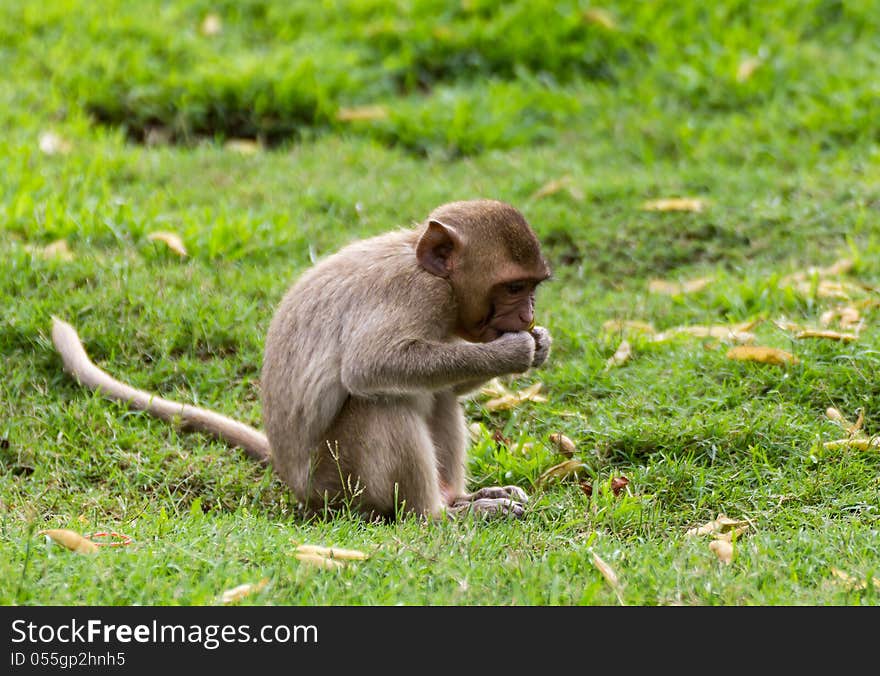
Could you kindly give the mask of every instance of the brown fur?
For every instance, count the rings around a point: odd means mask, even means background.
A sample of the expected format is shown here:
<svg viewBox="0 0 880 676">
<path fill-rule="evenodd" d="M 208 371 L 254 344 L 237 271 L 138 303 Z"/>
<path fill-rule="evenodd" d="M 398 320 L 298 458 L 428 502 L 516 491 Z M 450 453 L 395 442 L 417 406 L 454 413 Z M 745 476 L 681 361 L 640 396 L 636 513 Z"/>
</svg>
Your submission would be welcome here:
<svg viewBox="0 0 880 676">
<path fill-rule="evenodd" d="M 446 508 L 521 514 L 522 491 L 514 487 L 465 492 L 465 421 L 457 396 L 496 376 L 523 372 L 547 359 L 550 335 L 540 327 L 529 332 L 536 285 L 550 274 L 533 231 L 519 212 L 505 203 L 485 200 L 453 203 L 438 207 L 418 228 L 393 232 L 351 244 L 306 271 L 284 296 L 268 330 L 261 381 L 266 436 L 233 439 L 256 457 L 265 457 L 267 436 L 273 467 L 300 500 L 315 508 L 349 497 L 365 512 L 391 515 L 399 509 L 438 517 Z M 150 402 L 115 380 L 98 382 L 65 358 L 65 366 L 84 383 L 155 414 Z M 199 427 L 195 408 L 167 402 L 184 421 Z M 222 425 L 202 428 L 224 438 Z M 519 279 L 525 290 L 504 290 Z"/>
</svg>

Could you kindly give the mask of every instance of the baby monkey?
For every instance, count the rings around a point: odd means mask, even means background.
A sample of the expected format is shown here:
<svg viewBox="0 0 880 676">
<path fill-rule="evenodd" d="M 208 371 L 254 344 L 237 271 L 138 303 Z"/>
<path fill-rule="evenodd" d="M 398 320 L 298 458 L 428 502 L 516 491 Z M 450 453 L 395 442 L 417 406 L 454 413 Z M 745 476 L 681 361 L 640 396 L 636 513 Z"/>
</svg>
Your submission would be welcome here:
<svg viewBox="0 0 880 676">
<path fill-rule="evenodd" d="M 522 214 L 510 205 L 490 199 L 447 203 L 435 209 L 421 225 L 352 243 L 305 272 L 283 297 L 267 333 L 261 381 L 263 416 L 266 434 L 214 412 L 160 398 L 116 380 L 90 362 L 73 327 L 55 318 L 52 336 L 68 371 L 82 384 L 157 416 L 217 436 L 272 467 L 306 506 L 315 509 L 349 500 L 364 514 L 390 516 L 406 511 L 433 518 L 464 513 L 522 516 L 527 495 L 517 486 L 485 488 L 468 494 L 465 483 L 467 432 L 460 397 L 493 377 L 525 372 L 546 362 L 552 341 L 546 328 L 534 326 L 535 289 L 551 274 L 534 233 Z"/>
</svg>

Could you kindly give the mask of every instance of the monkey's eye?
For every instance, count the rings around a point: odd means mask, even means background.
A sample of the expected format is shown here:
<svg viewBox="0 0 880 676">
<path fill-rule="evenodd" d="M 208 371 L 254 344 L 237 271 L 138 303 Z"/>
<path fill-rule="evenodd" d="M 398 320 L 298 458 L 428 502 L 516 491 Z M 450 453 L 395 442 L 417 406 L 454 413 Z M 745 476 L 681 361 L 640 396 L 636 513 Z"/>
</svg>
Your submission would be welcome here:
<svg viewBox="0 0 880 676">
<path fill-rule="evenodd" d="M 514 295 L 522 293 L 526 289 L 526 284 L 523 282 L 514 282 L 512 283 L 506 284 L 506 289 L 510 294 Z"/>
</svg>

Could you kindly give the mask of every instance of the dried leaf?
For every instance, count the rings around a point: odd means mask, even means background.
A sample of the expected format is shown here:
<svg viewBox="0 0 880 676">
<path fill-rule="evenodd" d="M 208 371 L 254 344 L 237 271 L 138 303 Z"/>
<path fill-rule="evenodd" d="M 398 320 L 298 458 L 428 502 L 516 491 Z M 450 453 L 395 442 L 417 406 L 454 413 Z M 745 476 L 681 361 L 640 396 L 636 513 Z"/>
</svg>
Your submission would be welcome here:
<svg viewBox="0 0 880 676">
<path fill-rule="evenodd" d="M 725 564 L 731 564 L 733 557 L 733 544 L 724 539 L 716 539 L 709 543 L 709 549 L 714 552 L 720 561 Z"/>
<path fill-rule="evenodd" d="M 842 306 L 827 311 L 822 314 L 820 318 L 821 324 L 826 327 L 836 321 L 841 328 L 858 328 L 861 324 L 861 316 L 859 311 L 856 307 L 850 306 Z"/>
<path fill-rule="evenodd" d="M 242 138 L 234 138 L 227 140 L 224 144 L 224 149 L 243 155 L 253 155 L 259 153 L 263 148 L 262 144 L 258 141 L 252 139 Z"/>
<path fill-rule="evenodd" d="M 479 423 L 473 422 L 468 427 L 468 431 L 472 442 L 478 442 L 482 437 L 482 427 Z"/>
<path fill-rule="evenodd" d="M 565 188 L 570 179 L 569 177 L 564 177 L 552 180 L 546 183 L 537 190 L 531 195 L 530 199 L 536 200 L 548 196 L 555 194 Z"/>
<path fill-rule="evenodd" d="M 62 545 L 68 549 L 78 553 L 94 553 L 100 550 L 98 546 L 92 541 L 73 531 L 65 529 L 48 529 L 38 531 L 39 534 L 44 535 L 48 537 L 57 543 Z"/>
<path fill-rule="evenodd" d="M 778 319 L 773 321 L 774 325 L 781 330 L 786 331 L 795 332 L 805 330 L 805 328 L 801 325 L 791 321 L 784 317 Z"/>
<path fill-rule="evenodd" d="M 296 551 L 298 553 L 321 556 L 327 558 L 339 560 L 366 560 L 369 556 L 362 551 L 356 550 L 321 546 L 315 545 L 303 544 L 297 546 Z"/>
<path fill-rule="evenodd" d="M 648 288 L 650 292 L 673 296 L 694 293 L 701 291 L 715 280 L 711 277 L 698 278 L 681 283 L 658 279 L 653 279 L 649 281 Z"/>
<path fill-rule="evenodd" d="M 46 131 L 41 133 L 38 139 L 38 144 L 40 149 L 44 154 L 48 155 L 67 154 L 72 148 L 71 143 L 54 132 Z"/>
<path fill-rule="evenodd" d="M 854 267 L 854 261 L 851 259 L 841 259 L 826 267 L 811 267 L 791 274 L 783 278 L 782 283 L 788 283 L 794 281 L 801 281 L 816 277 L 820 279 L 841 275 L 850 272 Z"/>
<path fill-rule="evenodd" d="M 502 444 L 508 447 L 511 445 L 510 439 L 504 436 L 501 430 L 496 430 L 493 432 L 492 437 L 493 441 L 497 444 Z"/>
<path fill-rule="evenodd" d="M 611 482 L 611 488 L 613 495 L 617 496 L 627 487 L 630 482 L 628 478 L 624 476 L 618 477 L 612 477 Z"/>
<path fill-rule="evenodd" d="M 337 570 L 344 567 L 344 562 L 339 560 L 329 558 L 315 554 L 297 552 L 294 557 L 305 565 L 320 568 L 327 570 Z"/>
<path fill-rule="evenodd" d="M 856 423 L 852 425 L 850 429 L 848 430 L 851 435 L 853 435 L 860 431 L 863 425 L 864 421 L 864 409 L 859 409 L 859 411 Z"/>
<path fill-rule="evenodd" d="M 621 591 L 621 586 L 618 578 L 614 570 L 600 557 L 593 551 L 592 556 L 594 565 L 600 572 L 605 579 L 615 592 L 621 605 L 625 605 L 622 598 Z"/>
<path fill-rule="evenodd" d="M 796 364 L 800 362 L 796 356 L 783 350 L 775 348 L 763 346 L 756 346 L 742 345 L 731 348 L 726 355 L 728 359 L 737 360 L 750 361 L 767 364 L 778 365 Z"/>
<path fill-rule="evenodd" d="M 543 487 L 555 481 L 561 481 L 568 478 L 577 479 L 579 474 L 583 474 L 587 473 L 587 466 L 582 462 L 578 460 L 567 460 L 545 470 L 538 478 L 536 482 L 536 486 Z"/>
<path fill-rule="evenodd" d="M 493 378 L 481 387 L 480 394 L 492 397 L 499 397 L 507 395 L 511 393 L 509 389 L 502 384 L 499 378 Z"/>
<path fill-rule="evenodd" d="M 256 583 L 246 583 L 225 591 L 221 595 L 219 601 L 223 604 L 229 604 L 240 600 L 249 595 L 257 592 L 263 589 L 268 584 L 268 579 L 263 579 Z"/>
<path fill-rule="evenodd" d="M 74 257 L 65 239 L 61 239 L 51 243 L 44 247 L 40 247 L 26 246 L 27 250 L 33 255 L 45 259 L 55 259 L 65 261 L 72 261 Z"/>
<path fill-rule="evenodd" d="M 826 410 L 826 415 L 829 419 L 834 421 L 841 425 L 841 427 L 847 428 L 850 424 L 843 415 L 838 409 L 829 406 Z"/>
<path fill-rule="evenodd" d="M 485 403 L 484 407 L 490 411 L 505 410 L 513 408 L 526 401 L 543 402 L 548 401 L 547 398 L 539 394 L 542 387 L 542 383 L 538 382 L 518 392 L 508 392 L 500 397 L 491 400 Z"/>
<path fill-rule="evenodd" d="M 649 323 L 637 320 L 624 320 L 614 319 L 603 322 L 602 329 L 608 333 L 616 333 L 631 330 L 652 335 L 656 333 L 654 326 Z"/>
<path fill-rule="evenodd" d="M 828 330 L 818 330 L 806 329 L 796 334 L 795 338 L 799 339 L 812 338 L 818 338 L 842 341 L 843 342 L 851 342 L 857 340 L 858 336 L 851 334 L 846 334 Z"/>
<path fill-rule="evenodd" d="M 614 354 L 606 361 L 605 370 L 607 370 L 613 367 L 622 365 L 628 361 L 632 354 L 632 348 L 630 343 L 626 340 L 622 340 Z"/>
<path fill-rule="evenodd" d="M 549 439 L 556 449 L 558 453 L 568 458 L 572 457 L 576 451 L 576 445 L 570 438 L 560 433 L 553 433 L 549 435 Z"/>
<path fill-rule="evenodd" d="M 202 35 L 209 36 L 214 36 L 222 33 L 223 28 L 222 25 L 222 21 L 219 15 L 215 13 L 209 13 L 204 18 L 200 25 L 199 30 Z"/>
<path fill-rule="evenodd" d="M 588 497 L 592 497 L 592 483 L 585 481 L 581 481 L 583 482 L 579 482 L 579 486 L 583 493 Z"/>
<path fill-rule="evenodd" d="M 867 588 L 867 584 L 866 580 L 858 578 L 832 566 L 830 571 L 834 577 L 842 582 L 849 590 L 863 590 Z M 880 580 L 876 577 L 872 577 L 870 581 L 874 588 L 880 590 Z"/>
<path fill-rule="evenodd" d="M 388 111 L 386 107 L 382 105 L 368 105 L 359 107 L 341 108 L 336 112 L 336 120 L 343 122 L 370 121 L 379 120 L 385 120 L 388 116 Z"/>
<path fill-rule="evenodd" d="M 616 22 L 612 14 L 607 10 L 596 7 L 591 7 L 583 12 L 584 20 L 598 26 L 610 31 L 614 31 L 617 27 Z"/>
<path fill-rule="evenodd" d="M 642 210 L 651 211 L 660 211 L 664 212 L 671 211 L 702 212 L 707 205 L 704 200 L 697 198 L 666 198 L 662 199 L 652 200 L 643 203 Z"/>
<path fill-rule="evenodd" d="M 816 290 L 816 296 L 819 298 L 834 298 L 847 300 L 860 291 L 859 287 L 853 284 L 828 280 L 821 280 Z"/>
<path fill-rule="evenodd" d="M 697 536 L 711 534 L 721 534 L 731 532 L 737 535 L 744 533 L 749 528 L 749 522 L 745 520 L 732 519 L 719 512 L 717 518 L 702 525 L 696 528 L 689 529 L 686 533 L 687 536 Z"/>
<path fill-rule="evenodd" d="M 553 195 L 563 190 L 567 190 L 570 196 L 577 201 L 583 201 L 583 193 L 576 187 L 571 185 L 571 176 L 563 176 L 563 177 L 549 181 L 534 192 L 530 197 L 531 200 L 536 200 Z"/>
<path fill-rule="evenodd" d="M 823 445 L 827 450 L 840 450 L 848 448 L 854 449 L 862 451 L 867 451 L 873 449 L 880 449 L 880 437 L 873 437 L 857 436 L 838 440 L 825 442 Z"/>
<path fill-rule="evenodd" d="M 694 326 L 681 326 L 670 329 L 655 335 L 653 339 L 656 342 L 662 342 L 678 335 L 685 335 L 703 338 L 714 338 L 722 341 L 739 343 L 741 344 L 754 342 L 755 338 L 754 334 L 743 330 L 739 330 L 740 325 L 731 326 L 711 325 L 713 326 L 693 325 Z"/>
<path fill-rule="evenodd" d="M 820 279 L 814 287 L 813 279 L 803 279 L 805 280 L 794 281 L 789 284 L 799 293 L 806 297 L 812 297 L 813 293 L 819 298 L 829 298 L 845 300 L 849 300 L 854 296 L 862 293 L 862 288 L 855 284 L 849 282 L 824 279 Z"/>
<path fill-rule="evenodd" d="M 757 57 L 750 57 L 742 61 L 737 69 L 736 80 L 741 83 L 746 81 L 751 78 L 754 73 L 762 64 L 763 60 Z"/>
<path fill-rule="evenodd" d="M 147 238 L 152 241 L 160 241 L 166 244 L 169 248 L 183 258 L 188 255 L 187 251 L 180 236 L 174 233 L 165 231 L 157 231 L 149 234 Z"/>
</svg>

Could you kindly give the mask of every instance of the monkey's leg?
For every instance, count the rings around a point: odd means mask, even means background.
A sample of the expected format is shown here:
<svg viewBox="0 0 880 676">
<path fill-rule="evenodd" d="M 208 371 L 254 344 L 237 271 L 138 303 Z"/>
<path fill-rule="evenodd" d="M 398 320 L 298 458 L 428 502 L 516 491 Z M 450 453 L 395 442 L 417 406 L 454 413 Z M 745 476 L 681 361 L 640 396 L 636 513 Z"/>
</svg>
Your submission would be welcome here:
<svg viewBox="0 0 880 676">
<path fill-rule="evenodd" d="M 436 454 L 440 491 L 444 502 L 450 506 L 457 498 L 465 494 L 465 470 L 467 439 L 464 414 L 462 408 L 453 391 L 445 391 L 434 394 L 433 406 L 428 419 L 428 423 Z"/>
<path fill-rule="evenodd" d="M 443 510 L 434 447 L 425 417 L 428 405 L 428 397 L 379 397 L 371 400 L 351 397 L 346 403 L 327 436 L 332 442 L 313 477 L 313 492 L 350 495 L 363 512 L 392 516 L 400 510 L 430 516 L 440 516 Z"/>
<path fill-rule="evenodd" d="M 461 405 L 453 391 L 435 393 L 433 406 L 428 422 L 436 453 L 441 495 L 445 503 L 451 507 L 453 512 L 469 509 L 476 512 L 501 515 L 511 512 L 520 517 L 524 511 L 520 503 L 528 501 L 526 493 L 516 486 L 482 488 L 473 493 L 467 493 L 465 483 L 465 468 L 467 439 L 464 415 Z"/>
</svg>

